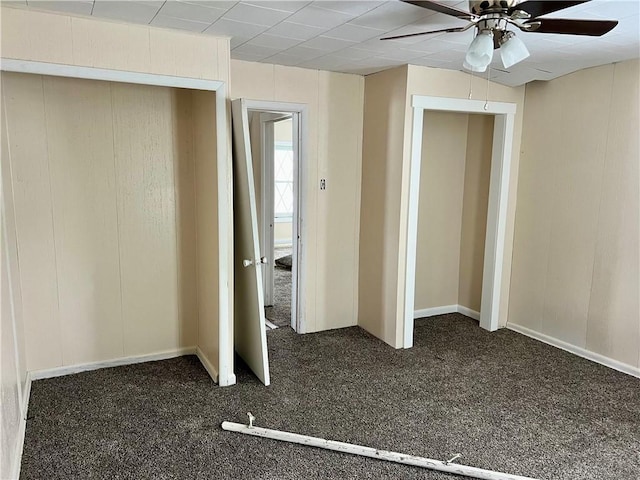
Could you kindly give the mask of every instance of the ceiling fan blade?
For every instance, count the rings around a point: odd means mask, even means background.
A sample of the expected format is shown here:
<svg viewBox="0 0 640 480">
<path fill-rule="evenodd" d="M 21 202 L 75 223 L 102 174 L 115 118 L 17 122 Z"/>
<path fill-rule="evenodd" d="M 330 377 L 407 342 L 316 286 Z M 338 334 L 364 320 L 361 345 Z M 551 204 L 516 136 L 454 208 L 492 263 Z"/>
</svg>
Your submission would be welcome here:
<svg viewBox="0 0 640 480">
<path fill-rule="evenodd" d="M 466 20 L 472 20 L 478 17 L 477 16 L 467 11 L 460 10 L 437 2 L 431 1 L 423 1 L 405 0 L 401 0 L 406 3 L 407 3 L 424 8 L 426 8 L 434 11 Z"/>
<path fill-rule="evenodd" d="M 379 40 L 391 40 L 405 38 L 438 33 L 462 32 L 468 29 L 468 27 L 459 27 L 457 28 L 453 28 L 422 32 L 408 34 L 384 37 Z"/>
<path fill-rule="evenodd" d="M 515 5 L 508 10 L 508 14 L 510 15 L 515 11 L 521 10 L 530 14 L 532 19 L 534 18 L 577 5 L 588 2 L 590 0 L 566 1 L 542 1 L 526 0 Z"/>
<path fill-rule="evenodd" d="M 567 19 L 545 18 L 538 18 L 524 23 L 524 31 L 540 33 L 566 34 L 577 35 L 601 36 L 612 30 L 619 22 L 615 20 L 589 20 Z M 532 27 L 527 28 L 527 24 Z M 539 24 L 537 28 L 534 25 Z"/>
</svg>

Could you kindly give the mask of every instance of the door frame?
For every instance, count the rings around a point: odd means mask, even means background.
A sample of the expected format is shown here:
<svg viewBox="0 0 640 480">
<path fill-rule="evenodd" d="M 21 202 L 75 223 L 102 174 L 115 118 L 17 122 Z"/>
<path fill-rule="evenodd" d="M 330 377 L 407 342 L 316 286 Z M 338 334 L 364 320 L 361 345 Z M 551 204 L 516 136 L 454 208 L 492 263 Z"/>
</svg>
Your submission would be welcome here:
<svg viewBox="0 0 640 480">
<path fill-rule="evenodd" d="M 306 267 L 306 260 L 305 250 L 307 243 L 307 234 L 304 216 L 307 206 L 307 181 L 306 183 L 308 156 L 308 108 L 306 104 L 245 99 L 247 110 L 254 111 L 292 114 L 293 122 L 294 153 L 298 144 L 297 160 L 294 164 L 294 199 L 293 244 L 293 257 L 296 261 L 292 263 L 292 301 L 291 328 L 298 333 L 306 333 L 307 329 L 305 315 L 305 299 L 302 293 L 305 289 Z M 273 258 L 267 260 L 273 263 Z"/>
<path fill-rule="evenodd" d="M 235 385 L 233 338 L 233 270 L 233 253 L 231 248 L 233 233 L 230 131 L 228 120 L 228 105 L 227 84 L 222 81 L 118 70 L 34 61 L 0 58 L 0 70 L 10 72 L 125 83 L 209 91 L 216 92 L 216 149 L 218 218 L 217 222 L 218 238 L 218 372 L 206 356 L 196 346 L 196 353 L 210 376 L 221 386 Z"/>
<path fill-rule="evenodd" d="M 509 188 L 516 108 L 516 104 L 510 103 L 453 98 L 412 95 L 413 121 L 408 196 L 408 215 L 406 240 L 404 313 L 403 324 L 403 348 L 409 348 L 413 346 L 416 264 L 420 175 L 422 156 L 424 111 L 438 111 L 492 115 L 494 119 L 494 126 L 484 259 L 480 327 L 492 332 L 499 328 L 500 311 L 505 259 L 505 246 L 508 205 L 515 200 L 509 196 Z"/>
</svg>

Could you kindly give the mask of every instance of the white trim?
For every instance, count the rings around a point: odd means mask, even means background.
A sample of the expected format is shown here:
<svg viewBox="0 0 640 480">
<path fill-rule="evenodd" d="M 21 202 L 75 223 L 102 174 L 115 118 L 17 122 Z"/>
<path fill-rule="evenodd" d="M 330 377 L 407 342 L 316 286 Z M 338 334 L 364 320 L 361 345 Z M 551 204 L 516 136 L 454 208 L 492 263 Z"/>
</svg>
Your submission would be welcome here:
<svg viewBox="0 0 640 480">
<path fill-rule="evenodd" d="M 196 353 L 196 347 L 188 347 L 184 348 L 174 349 L 151 354 L 124 357 L 109 360 L 79 364 L 32 371 L 29 372 L 30 380 L 36 380 L 58 377 L 82 372 L 114 367 L 168 359 L 186 355 L 192 355 Z"/>
<path fill-rule="evenodd" d="M 267 319 L 265 319 L 265 323 L 268 328 L 272 330 L 276 329 L 280 328 L 279 327 Z"/>
<path fill-rule="evenodd" d="M 516 104 L 511 103 L 477 100 L 443 97 L 437 97 L 417 95 L 412 95 L 412 106 L 414 109 L 447 111 L 452 112 L 488 114 L 490 115 L 503 114 L 516 114 Z"/>
<path fill-rule="evenodd" d="M 218 373 L 215 368 L 211 363 L 202 350 L 198 347 L 195 348 L 195 353 L 203 366 L 208 373 L 210 375 L 214 382 L 219 383 L 219 377 Z M 234 376 L 234 384 L 235 382 L 235 374 Z"/>
<path fill-rule="evenodd" d="M 16 443 L 14 447 L 14 454 L 11 458 L 12 464 L 10 468 L 10 479 L 19 479 L 20 475 L 22 454 L 23 454 L 24 444 L 26 432 L 28 408 L 32 381 L 30 373 L 27 371 L 26 376 L 25 388 L 21 400 L 24 406 L 24 410 L 21 413 L 17 438 L 16 439 Z"/>
<path fill-rule="evenodd" d="M 218 214 L 218 278 L 218 362 L 219 372 L 216 371 L 215 381 L 221 386 L 230 386 L 236 384 L 236 377 L 234 371 L 233 324 L 233 260 L 233 193 L 232 164 L 230 144 L 231 140 L 228 119 L 227 88 L 223 82 L 216 91 L 216 121 Z"/>
<path fill-rule="evenodd" d="M 415 319 L 454 313 L 459 313 L 478 321 L 480 320 L 480 313 L 462 305 L 452 304 L 454 305 L 441 306 L 422 309 L 415 310 L 413 313 L 413 318 Z"/>
<path fill-rule="evenodd" d="M 404 318 L 399 319 L 403 329 L 403 349 L 413 346 L 414 311 L 418 212 L 420 191 L 420 173 L 422 158 L 423 118 L 425 110 L 433 110 L 466 113 L 476 113 L 495 115 L 491 172 L 485 245 L 485 256 L 483 274 L 483 289 L 480 320 L 480 327 L 493 332 L 499 328 L 500 308 L 500 298 L 502 291 L 507 215 L 507 209 L 509 200 L 509 180 L 513 140 L 516 104 L 452 98 L 412 95 L 413 116 L 407 210 L 407 231 L 404 260 L 405 264 Z"/>
<path fill-rule="evenodd" d="M 24 444 L 26 432 L 26 416 L 20 419 L 18 433 L 15 446 L 14 447 L 14 453 L 11 458 L 12 464 L 10 468 L 11 479 L 19 479 L 20 475 L 22 454 L 23 454 Z"/>
<path fill-rule="evenodd" d="M 597 353 L 585 349 L 535 331 L 523 326 L 511 323 L 507 323 L 507 328 L 511 330 L 547 344 L 561 349 L 576 355 L 629 375 L 640 378 L 640 368 L 632 365 L 626 364 Z"/>
<path fill-rule="evenodd" d="M 225 84 L 220 81 L 199 79 L 195 78 L 164 75 L 117 70 L 42 62 L 2 58 L 0 62 L 0 70 L 10 72 L 24 73 L 85 79 L 160 86 L 200 90 L 217 91 Z"/>
<path fill-rule="evenodd" d="M 260 113 L 261 156 L 260 160 L 261 178 L 261 199 L 262 230 L 260 235 L 262 255 L 267 257 L 268 261 L 263 270 L 263 287 L 265 291 L 265 305 L 272 306 L 274 301 L 274 270 L 275 252 L 274 239 L 275 235 L 274 202 L 267 199 L 274 199 L 274 157 L 273 146 L 275 133 L 274 120 L 275 115 L 268 113 Z"/>
<path fill-rule="evenodd" d="M 441 306 L 415 310 L 413 314 L 414 319 L 422 318 L 440 315 L 454 313 L 458 312 L 458 305 L 449 305 L 445 306 Z"/>
<path fill-rule="evenodd" d="M 457 308 L 457 312 L 468 317 L 472 318 L 477 321 L 480 321 L 481 317 L 481 316 L 480 312 L 471 309 L 467 307 L 461 306 L 463 305 L 458 305 Z"/>
</svg>

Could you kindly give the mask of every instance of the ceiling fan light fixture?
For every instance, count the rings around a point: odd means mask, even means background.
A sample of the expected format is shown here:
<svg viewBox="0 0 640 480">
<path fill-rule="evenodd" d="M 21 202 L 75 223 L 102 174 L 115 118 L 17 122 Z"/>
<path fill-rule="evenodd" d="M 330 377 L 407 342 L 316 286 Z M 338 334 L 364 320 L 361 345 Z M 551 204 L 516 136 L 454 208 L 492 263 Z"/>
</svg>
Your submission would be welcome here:
<svg viewBox="0 0 640 480">
<path fill-rule="evenodd" d="M 530 54 L 524 43 L 512 32 L 508 31 L 500 38 L 500 49 L 502 62 L 505 68 L 509 68 L 530 56 Z"/>
<path fill-rule="evenodd" d="M 494 46 L 493 37 L 493 32 L 490 30 L 483 30 L 478 33 L 471 43 L 465 57 L 465 63 L 473 68 L 480 69 L 484 69 L 492 62 Z"/>
<path fill-rule="evenodd" d="M 463 68 L 470 71 L 477 73 L 480 73 L 485 72 L 487 67 L 472 67 L 474 66 L 468 64 L 465 59 L 465 61 L 463 61 Z"/>
</svg>

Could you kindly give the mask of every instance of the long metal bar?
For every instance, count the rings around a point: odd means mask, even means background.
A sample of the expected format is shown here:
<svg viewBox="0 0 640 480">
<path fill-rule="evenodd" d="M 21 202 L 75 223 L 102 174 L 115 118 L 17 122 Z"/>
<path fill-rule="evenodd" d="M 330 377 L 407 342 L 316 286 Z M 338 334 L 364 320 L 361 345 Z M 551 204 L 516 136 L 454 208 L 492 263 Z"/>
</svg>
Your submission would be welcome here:
<svg viewBox="0 0 640 480">
<path fill-rule="evenodd" d="M 225 430 L 255 436 L 320 448 L 372 458 L 430 469 L 475 478 L 487 480 L 536 480 L 529 477 L 520 476 L 452 463 L 456 457 L 448 461 L 442 461 L 368 447 L 309 436 L 254 426 L 252 421 L 247 425 L 224 421 L 221 426 Z"/>
</svg>

